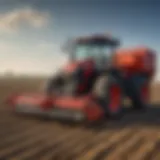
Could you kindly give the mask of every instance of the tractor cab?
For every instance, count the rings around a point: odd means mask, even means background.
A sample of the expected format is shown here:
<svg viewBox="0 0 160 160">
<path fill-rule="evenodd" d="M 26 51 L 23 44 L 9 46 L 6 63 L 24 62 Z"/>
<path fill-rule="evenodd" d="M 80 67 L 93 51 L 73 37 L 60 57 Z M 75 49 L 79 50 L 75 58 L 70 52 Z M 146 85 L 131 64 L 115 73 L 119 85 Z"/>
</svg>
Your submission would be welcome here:
<svg viewBox="0 0 160 160">
<path fill-rule="evenodd" d="M 69 51 L 69 60 L 72 61 L 83 61 L 88 59 L 92 59 L 97 65 L 98 66 L 103 66 L 103 64 L 109 63 L 113 54 L 115 49 L 119 46 L 119 42 L 118 40 L 108 36 L 102 35 L 95 35 L 93 36 L 85 37 L 81 37 L 76 39 L 73 41 Z"/>
</svg>

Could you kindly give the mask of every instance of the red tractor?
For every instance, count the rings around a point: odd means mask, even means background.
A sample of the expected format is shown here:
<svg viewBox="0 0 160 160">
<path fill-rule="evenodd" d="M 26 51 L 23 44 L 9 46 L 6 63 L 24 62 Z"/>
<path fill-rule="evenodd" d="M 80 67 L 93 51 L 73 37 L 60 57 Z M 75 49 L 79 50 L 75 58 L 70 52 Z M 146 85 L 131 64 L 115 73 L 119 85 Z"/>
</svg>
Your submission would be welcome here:
<svg viewBox="0 0 160 160">
<path fill-rule="evenodd" d="M 75 121 L 96 121 L 105 117 L 118 117 L 122 113 L 122 109 L 124 96 L 128 96 L 132 100 L 134 108 L 140 109 L 146 107 L 146 101 L 144 98 L 144 93 L 148 95 L 151 92 L 147 91 L 152 75 L 154 71 L 154 53 L 150 49 L 144 48 L 140 48 L 133 50 L 116 50 L 120 42 L 116 39 L 102 35 L 92 35 L 94 36 L 82 37 L 77 39 L 72 42 L 69 51 L 69 63 L 63 67 L 59 72 L 48 81 L 45 93 L 43 95 L 35 94 L 28 94 L 12 96 L 9 100 L 8 103 L 14 107 L 15 111 L 23 113 L 40 114 L 51 118 L 68 119 Z M 146 63 L 143 63 L 144 59 Z M 144 70 L 148 68 L 148 70 Z"/>
</svg>

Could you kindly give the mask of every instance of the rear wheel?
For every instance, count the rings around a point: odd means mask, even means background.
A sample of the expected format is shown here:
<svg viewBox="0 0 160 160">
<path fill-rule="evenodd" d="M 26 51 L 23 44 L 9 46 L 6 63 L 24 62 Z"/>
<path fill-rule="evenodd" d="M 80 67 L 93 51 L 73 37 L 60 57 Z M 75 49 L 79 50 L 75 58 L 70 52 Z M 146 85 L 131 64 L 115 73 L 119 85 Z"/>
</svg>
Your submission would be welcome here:
<svg viewBox="0 0 160 160">
<path fill-rule="evenodd" d="M 135 77 L 134 79 L 134 77 L 126 81 L 126 85 L 125 88 L 126 86 L 126 91 L 128 95 L 132 102 L 132 105 L 133 109 L 138 110 L 142 110 L 147 108 L 149 104 L 150 94 L 149 86 L 150 85 L 146 84 L 147 79 L 145 79 L 142 77 Z"/>
<path fill-rule="evenodd" d="M 148 108 L 149 104 L 149 98 L 150 100 L 149 91 L 149 87 L 144 85 L 140 87 L 138 91 L 140 93 L 137 93 L 131 97 L 132 101 L 133 107 L 135 110 L 143 110 L 147 108 Z"/>
<path fill-rule="evenodd" d="M 97 101 L 103 109 L 106 116 L 109 117 L 114 118 L 118 118 L 120 117 L 122 113 L 123 97 L 123 93 L 121 88 L 118 82 L 112 77 L 107 75 L 103 75 L 98 78 L 93 89 L 93 95 L 96 97 Z"/>
</svg>

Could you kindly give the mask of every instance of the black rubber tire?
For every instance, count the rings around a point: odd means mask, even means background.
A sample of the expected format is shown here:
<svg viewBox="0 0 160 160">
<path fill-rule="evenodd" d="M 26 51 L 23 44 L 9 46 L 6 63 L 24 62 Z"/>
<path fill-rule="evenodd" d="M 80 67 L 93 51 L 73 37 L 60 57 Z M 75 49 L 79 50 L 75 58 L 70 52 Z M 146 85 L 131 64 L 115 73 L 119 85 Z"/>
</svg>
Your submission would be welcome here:
<svg viewBox="0 0 160 160">
<path fill-rule="evenodd" d="M 140 91 L 141 89 L 141 87 L 139 87 L 133 82 L 131 81 L 125 84 L 128 84 L 124 87 L 126 87 L 126 91 L 129 98 L 131 99 L 132 107 L 134 110 L 142 110 L 146 108 L 146 106 L 143 101 L 141 97 Z"/>
<path fill-rule="evenodd" d="M 109 107 L 107 107 L 110 101 L 109 96 L 110 96 L 109 89 L 113 83 L 113 79 L 114 79 L 111 74 L 111 76 L 105 75 L 103 75 L 98 77 L 93 89 L 93 94 L 94 96 L 100 104 L 104 110 L 105 114 L 105 116 L 110 118 L 113 119 L 119 119 L 122 115 L 123 98 L 123 94 L 122 94 L 120 106 L 119 105 L 119 110 L 115 113 L 111 112 L 109 109 Z M 114 82 L 115 84 L 115 81 Z"/>
<path fill-rule="evenodd" d="M 49 95 L 53 94 L 60 95 L 69 95 L 73 96 L 77 94 L 77 90 L 79 85 L 79 80 L 77 76 L 70 74 L 72 75 L 66 75 L 62 73 L 61 73 L 59 74 L 58 74 L 54 77 L 53 77 L 48 81 L 46 89 L 46 93 Z"/>
<path fill-rule="evenodd" d="M 62 74 L 58 73 L 60 74 L 55 75 L 55 76 L 50 78 L 47 83 L 45 89 L 46 94 L 48 95 L 52 95 L 53 93 L 56 94 L 60 94 L 62 91 L 64 82 L 64 78 Z"/>
<path fill-rule="evenodd" d="M 63 94 L 65 95 L 76 96 L 77 95 L 78 81 L 79 80 L 77 80 L 73 78 L 74 79 L 71 79 L 65 83 L 63 90 Z"/>
<path fill-rule="evenodd" d="M 147 106 L 149 105 L 144 102 L 143 101 L 143 100 L 140 94 L 140 90 L 139 88 L 137 92 L 139 93 L 132 94 L 134 95 L 130 97 L 131 99 L 132 104 L 132 108 L 135 110 L 144 110 L 148 108 Z"/>
</svg>

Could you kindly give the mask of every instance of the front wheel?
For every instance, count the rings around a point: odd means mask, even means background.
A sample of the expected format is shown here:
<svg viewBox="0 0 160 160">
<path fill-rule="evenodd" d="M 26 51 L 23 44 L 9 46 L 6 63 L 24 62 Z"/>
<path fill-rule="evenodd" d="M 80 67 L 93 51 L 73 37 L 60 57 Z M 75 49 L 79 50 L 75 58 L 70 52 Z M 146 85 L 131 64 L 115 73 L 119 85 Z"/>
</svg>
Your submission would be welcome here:
<svg viewBox="0 0 160 160">
<path fill-rule="evenodd" d="M 47 94 L 50 95 L 54 94 L 55 95 L 68 95 L 73 96 L 77 94 L 78 94 L 78 92 L 79 80 L 76 76 L 72 75 L 71 75 L 60 74 L 50 79 L 47 84 L 46 91 Z"/>
<path fill-rule="evenodd" d="M 120 117 L 121 117 L 122 113 L 123 99 L 123 92 L 121 88 L 121 87 L 118 82 L 114 81 L 114 84 L 113 81 L 113 77 L 107 76 L 109 75 L 103 75 L 105 76 L 100 76 L 97 80 L 93 89 L 93 94 L 94 96 L 97 100 L 100 105 L 103 109 L 106 116 L 112 118 L 116 119 Z"/>
</svg>

